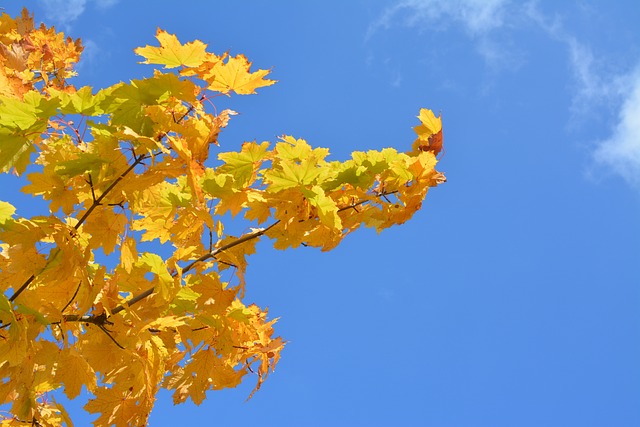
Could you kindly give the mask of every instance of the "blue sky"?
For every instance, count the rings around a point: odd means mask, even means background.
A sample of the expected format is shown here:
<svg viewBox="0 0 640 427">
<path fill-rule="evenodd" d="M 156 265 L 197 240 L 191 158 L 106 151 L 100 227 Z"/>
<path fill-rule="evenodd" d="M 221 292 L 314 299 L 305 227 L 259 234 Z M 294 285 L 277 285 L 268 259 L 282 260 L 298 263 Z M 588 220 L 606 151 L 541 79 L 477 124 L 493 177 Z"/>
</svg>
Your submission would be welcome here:
<svg viewBox="0 0 640 427">
<path fill-rule="evenodd" d="M 278 252 L 265 240 L 249 264 L 246 301 L 269 307 L 271 316 L 280 318 L 276 331 L 290 341 L 276 371 L 250 402 L 243 402 L 253 385 L 249 379 L 238 389 L 211 393 L 199 408 L 190 403 L 174 407 L 168 394 L 160 394 L 150 425 L 370 426 L 619 427 L 640 425 L 640 33 L 640 8 L 636 1 L 540 1 L 536 2 L 449 0 L 214 2 L 44 0 L 5 3 L 4 9 L 14 16 L 24 5 L 35 11 L 36 17 L 84 40 L 87 47 L 76 84 L 100 87 L 150 74 L 151 67 L 138 64 L 133 48 L 155 43 L 156 26 L 177 34 L 182 42 L 200 38 L 215 52 L 245 53 L 258 68 L 272 68 L 277 85 L 259 90 L 259 95 L 221 100 L 221 104 L 240 112 L 221 136 L 221 148 L 236 149 L 243 140 L 275 140 L 278 135 L 289 134 L 307 139 L 312 145 L 329 147 L 335 159 L 346 159 L 351 151 L 386 147 L 409 148 L 420 107 L 442 112 L 446 154 L 439 165 L 449 182 L 431 191 L 422 210 L 408 223 L 379 234 L 366 229 L 350 236 L 331 253 L 302 249 Z M 14 178 L 2 175 L 2 199 L 17 203 L 18 214 L 28 215 L 38 207 L 17 192 L 21 184 Z M 77 426 L 89 423 L 80 412 L 73 410 Z"/>
</svg>

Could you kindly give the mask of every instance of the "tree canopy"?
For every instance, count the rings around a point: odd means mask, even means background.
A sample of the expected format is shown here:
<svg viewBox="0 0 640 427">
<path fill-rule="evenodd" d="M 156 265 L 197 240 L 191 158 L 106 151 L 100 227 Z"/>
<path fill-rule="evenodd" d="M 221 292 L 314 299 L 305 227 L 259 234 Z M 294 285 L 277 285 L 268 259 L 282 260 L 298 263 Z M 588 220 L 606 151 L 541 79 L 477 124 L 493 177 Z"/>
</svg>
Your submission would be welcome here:
<svg viewBox="0 0 640 427">
<path fill-rule="evenodd" d="M 273 142 L 245 141 L 239 151 L 224 151 L 217 138 L 237 112 L 215 109 L 214 97 L 255 94 L 257 89 L 273 85 L 269 70 L 252 70 L 252 64 L 244 55 L 214 54 L 199 40 L 183 44 L 176 36 L 159 29 L 156 36 L 159 45 L 136 48 L 135 52 L 155 68 L 152 76 L 104 88 L 76 87 L 71 82 L 83 45 L 46 25 L 36 26 L 27 9 L 18 17 L 0 16 L 0 172 L 17 174 L 26 180 L 22 191 L 48 203 L 49 215 L 19 216 L 10 201 L 0 201 L 0 401 L 12 406 L 2 425 L 73 425 L 69 416 L 53 392 L 60 389 L 70 400 L 78 397 L 83 387 L 92 395 L 84 409 L 97 415 L 95 426 L 145 425 L 160 387 L 172 390 L 174 403 L 203 401 L 207 391 L 237 386 L 246 375 L 255 378 L 255 393 L 279 361 L 285 341 L 274 333 L 274 322 L 263 308 L 243 302 L 247 261 L 260 238 L 269 238 L 276 249 L 304 246 L 331 250 L 347 235 L 364 225 L 379 230 L 407 221 L 421 206 L 429 188 L 446 181 L 443 174 L 434 170 L 442 147 L 442 121 L 428 109 L 420 110 L 415 140 L 405 153 L 390 147 L 379 151 L 356 152 L 346 161 L 328 160 L 329 149 L 311 147 L 305 140 L 286 135 Z M 242 224 L 245 234 L 230 235 L 230 222 Z M 233 271 L 232 280 L 222 281 L 221 271 Z"/>
</svg>

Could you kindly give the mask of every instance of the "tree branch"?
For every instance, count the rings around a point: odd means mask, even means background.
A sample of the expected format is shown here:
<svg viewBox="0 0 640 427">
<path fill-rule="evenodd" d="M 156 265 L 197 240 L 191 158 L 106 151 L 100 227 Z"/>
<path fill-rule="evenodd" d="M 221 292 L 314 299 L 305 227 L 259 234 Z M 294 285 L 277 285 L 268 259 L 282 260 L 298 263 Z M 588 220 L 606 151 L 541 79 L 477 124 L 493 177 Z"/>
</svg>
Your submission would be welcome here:
<svg viewBox="0 0 640 427">
<path fill-rule="evenodd" d="M 103 199 L 112 191 L 114 187 L 138 165 L 149 156 L 145 155 L 134 156 L 135 161 L 122 173 L 112 182 L 98 198 L 94 200 L 92 204 L 89 208 L 79 220 L 77 224 L 73 227 L 77 230 L 81 227 L 88 217 L 96 207 L 100 205 Z"/>
<path fill-rule="evenodd" d="M 277 220 L 272 224 L 265 228 L 247 234 L 233 241 L 205 254 L 188 264 L 182 271 L 182 273 L 190 271 L 199 263 L 215 257 L 218 254 L 252 239 L 257 238 L 265 234 L 269 230 L 278 224 L 281 220 Z M 116 314 L 124 310 L 125 308 L 130 307 L 153 293 L 156 287 L 151 287 L 116 307 L 111 312 L 112 314 Z M 177 271 L 171 275 L 174 277 L 177 275 Z"/>
<path fill-rule="evenodd" d="M 245 242 L 264 235 L 267 231 L 276 226 L 281 221 L 278 220 L 267 227 L 247 234 L 214 250 L 210 251 L 188 264 L 182 269 L 182 273 L 192 270 L 197 264 L 216 257 L 219 253 L 232 248 Z M 152 287 L 136 295 L 129 300 L 117 306 L 111 311 L 112 315 L 117 314 L 154 293 L 155 287 Z M 78 317 L 79 316 L 65 316 L 65 321 L 82 321 L 92 323 L 96 323 L 88 319 L 94 318 L 91 315 Z M 360 201 L 338 209 L 339 212 L 345 210 L 352 209 L 371 200 L 362 200 Z M 380 197 L 396 193 L 397 191 L 383 193 L 377 196 Z M 171 277 L 176 277 L 177 272 L 174 272 Z"/>
<path fill-rule="evenodd" d="M 139 164 L 149 156 L 145 155 L 134 156 L 134 162 L 110 184 L 100 196 L 96 199 L 93 190 L 93 186 L 92 181 L 90 184 L 93 197 L 93 202 L 92 204 L 79 220 L 77 224 L 73 228 L 78 231 L 79 229 L 96 207 L 100 205 L 102 201 L 124 177 L 128 175 Z M 33 274 L 9 297 L 9 301 L 13 302 L 22 292 L 26 290 L 31 283 L 35 280 L 37 274 Z M 55 252 L 57 256 L 59 251 Z"/>
</svg>

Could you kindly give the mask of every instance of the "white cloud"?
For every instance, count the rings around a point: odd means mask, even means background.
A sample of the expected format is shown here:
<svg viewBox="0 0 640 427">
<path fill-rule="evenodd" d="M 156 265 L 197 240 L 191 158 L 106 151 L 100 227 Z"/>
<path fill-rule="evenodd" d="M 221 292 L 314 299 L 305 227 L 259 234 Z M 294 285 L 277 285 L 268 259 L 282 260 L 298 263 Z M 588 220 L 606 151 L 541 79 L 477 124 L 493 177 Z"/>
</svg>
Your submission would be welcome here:
<svg viewBox="0 0 640 427">
<path fill-rule="evenodd" d="M 115 5 L 120 0 L 94 0 L 99 9 L 106 9 Z"/>
<path fill-rule="evenodd" d="M 640 186 L 640 65 L 635 72 L 627 76 L 626 95 L 619 112 L 616 124 L 610 137 L 600 142 L 594 156 L 598 163 L 605 165 L 634 185 Z"/>
<path fill-rule="evenodd" d="M 86 0 L 42 0 L 47 20 L 63 27 L 68 27 L 70 23 L 74 21 L 84 12 L 86 5 Z"/>
<path fill-rule="evenodd" d="M 574 36 L 566 31 L 559 16 L 550 17 L 544 15 L 538 10 L 535 2 L 530 2 L 524 7 L 526 16 L 548 35 L 552 39 L 562 44 L 566 47 L 568 55 L 568 62 L 573 88 L 572 110 L 575 116 L 583 116 L 591 111 L 594 105 L 613 105 L 619 100 L 621 77 L 610 71 L 605 69 L 606 60 L 598 61 L 589 46 L 581 42 Z"/>
<path fill-rule="evenodd" d="M 574 36 L 566 36 L 561 41 L 566 44 L 568 51 L 570 71 L 572 75 L 572 82 L 574 86 L 574 92 L 572 102 L 572 113 L 578 117 L 588 116 L 594 109 L 594 104 L 605 108 L 618 108 L 621 104 L 620 100 L 625 91 L 628 78 L 622 70 L 614 71 L 606 69 L 607 63 L 604 59 L 598 60 L 589 47 L 581 43 Z"/>
<path fill-rule="evenodd" d="M 447 1 L 431 0 L 404 0 L 385 10 L 379 19 L 370 25 L 367 34 L 367 38 L 371 37 L 380 28 L 388 29 L 396 20 L 401 20 L 403 25 L 414 26 L 428 25 L 432 28 L 441 29 L 447 26 L 450 21 L 460 22 L 470 34 L 475 36 L 484 34 L 503 25 L 505 0 L 451 0 Z"/>
<path fill-rule="evenodd" d="M 535 3 L 531 2 L 526 7 L 527 16 L 551 37 L 566 46 L 568 53 L 569 66 L 574 87 L 572 106 L 573 118 L 588 116 L 596 112 L 600 115 L 609 110 L 615 111 L 615 118 L 610 137 L 598 142 L 593 157 L 598 165 L 602 166 L 621 176 L 632 185 L 640 186 L 640 63 L 634 72 L 626 73 L 621 70 L 611 70 L 608 66 L 606 58 L 598 60 L 589 46 L 581 42 L 574 36 L 566 31 L 559 17 L 549 18 L 538 11 Z"/>
<path fill-rule="evenodd" d="M 87 4 L 87 0 L 42 0 L 47 20 L 68 30 L 71 23 L 78 19 L 84 12 Z M 120 0 L 90 0 L 93 2 L 101 9 L 106 9 L 116 4 Z"/>
<path fill-rule="evenodd" d="M 544 13 L 539 10 L 536 0 L 511 6 L 509 0 L 400 0 L 383 12 L 379 19 L 371 24 L 366 35 L 367 41 L 379 30 L 400 26 L 432 31 L 444 30 L 454 25 L 461 27 L 474 42 L 478 52 L 489 66 L 496 67 L 510 64 L 510 69 L 517 68 L 518 58 L 514 56 L 505 43 L 505 36 L 519 26 L 523 28 L 539 29 L 551 39 L 565 46 L 567 54 L 568 76 L 572 89 L 571 110 L 573 114 L 572 121 L 584 122 L 584 118 L 598 114 L 598 121 L 610 113 L 615 118 L 609 137 L 599 142 L 593 154 L 597 164 L 604 166 L 623 177 L 632 184 L 640 186 L 640 63 L 632 74 L 626 69 L 616 69 L 605 55 L 594 54 L 591 48 L 566 29 L 562 16 Z"/>
<path fill-rule="evenodd" d="M 370 24 L 364 39 L 369 41 L 378 31 L 396 26 L 402 26 L 415 28 L 419 31 L 443 31 L 453 26 L 461 27 L 466 34 L 474 41 L 477 51 L 483 58 L 488 65 L 494 68 L 518 68 L 520 60 L 517 54 L 502 44 L 493 40 L 496 36 L 497 31 L 507 26 L 507 22 L 519 9 L 509 10 L 509 0 L 402 0 L 392 6 L 385 9 L 379 18 Z"/>
</svg>

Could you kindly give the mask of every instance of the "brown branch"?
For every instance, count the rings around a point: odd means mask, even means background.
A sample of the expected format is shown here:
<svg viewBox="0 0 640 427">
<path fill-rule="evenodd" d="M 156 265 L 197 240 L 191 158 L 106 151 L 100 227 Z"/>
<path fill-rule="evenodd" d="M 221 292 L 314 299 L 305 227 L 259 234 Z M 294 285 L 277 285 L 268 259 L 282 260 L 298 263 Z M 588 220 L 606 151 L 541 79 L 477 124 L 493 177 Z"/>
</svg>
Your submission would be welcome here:
<svg viewBox="0 0 640 427">
<path fill-rule="evenodd" d="M 183 269 L 183 273 L 193 269 L 195 265 L 199 263 L 215 257 L 219 253 L 232 248 L 247 241 L 263 235 L 270 229 L 272 228 L 280 222 L 280 220 L 278 220 L 266 228 L 258 230 L 252 233 L 247 234 L 233 241 L 203 255 L 190 263 Z"/>
<path fill-rule="evenodd" d="M 113 343 L 114 343 L 121 349 L 125 350 L 125 348 L 115 340 L 115 339 L 106 328 L 102 325 L 98 325 L 98 328 L 104 332 L 110 339 Z"/>
<path fill-rule="evenodd" d="M 96 207 L 100 205 L 102 201 L 124 177 L 130 173 L 139 164 L 149 156 L 146 155 L 134 156 L 135 161 L 109 185 L 101 195 L 95 200 L 95 193 L 93 196 L 93 203 L 80 219 L 74 227 L 75 231 L 79 229 Z M 9 299 L 11 303 L 36 279 L 36 274 L 33 274 L 23 283 Z M 93 185 L 90 182 L 91 188 L 93 194 Z M 56 255 L 60 252 L 57 250 Z"/>
<path fill-rule="evenodd" d="M 103 199 L 112 191 L 114 187 L 138 165 L 149 156 L 145 155 L 134 156 L 135 161 L 109 185 L 102 194 L 98 198 L 94 200 L 92 204 L 89 208 L 80 219 L 74 227 L 77 231 L 79 229 L 96 207 L 100 205 Z"/>
<path fill-rule="evenodd" d="M 212 251 L 210 251 L 186 265 L 182 272 L 183 273 L 187 272 L 193 269 L 197 264 L 216 257 L 219 253 L 232 248 L 245 242 L 264 235 L 267 231 L 276 226 L 281 221 L 279 219 L 267 227 L 245 235 Z M 111 311 L 112 315 L 117 314 L 144 299 L 154 293 L 156 287 L 152 287 L 137 295 L 117 306 Z M 372 200 L 363 200 L 345 207 L 337 209 L 341 211 L 354 208 L 358 206 L 371 201 Z M 90 315 L 79 318 L 69 318 L 65 317 L 65 321 L 88 321 L 91 317 Z M 381 197 L 392 194 L 397 193 L 397 191 L 379 194 L 378 197 Z M 178 272 L 173 272 L 172 277 L 176 276 Z"/>
<path fill-rule="evenodd" d="M 201 256 L 187 265 L 182 271 L 182 273 L 190 271 L 199 263 L 215 257 L 218 254 L 222 252 L 245 242 L 261 236 L 280 222 L 280 220 L 278 220 L 267 227 L 245 235 L 235 240 Z M 152 294 L 156 287 L 152 287 L 124 302 L 113 309 L 111 314 L 116 314 L 133 305 Z M 174 277 L 177 275 L 177 271 L 171 275 Z"/>
<path fill-rule="evenodd" d="M 15 293 L 8 299 L 11 303 L 12 302 L 32 283 L 35 278 L 35 275 L 36 274 L 32 275 L 25 281 L 21 287 L 17 289 Z"/>
<path fill-rule="evenodd" d="M 80 281 L 73 295 L 61 311 L 61 313 L 63 313 L 75 299 L 78 293 L 82 283 L 82 281 Z"/>
<path fill-rule="evenodd" d="M 372 201 L 373 200 L 365 199 L 357 202 L 341 208 L 338 208 L 338 212 L 344 211 L 350 209 L 355 209 L 356 207 Z M 386 202 L 391 203 L 386 196 L 398 193 L 397 189 L 394 191 L 388 192 L 384 192 L 376 195 L 376 197 L 383 197 L 388 201 Z"/>
<path fill-rule="evenodd" d="M 95 203 L 96 199 L 96 197 L 92 180 L 92 177 L 90 173 L 86 175 L 88 175 L 88 181 L 87 181 L 90 187 L 92 196 L 93 203 Z"/>
<path fill-rule="evenodd" d="M 103 314 L 97 315 L 93 314 L 87 315 L 63 315 L 63 321 L 68 322 L 74 322 L 89 323 L 94 324 L 99 326 L 105 324 L 108 319 L 106 312 L 101 313 Z M 58 324 L 62 322 L 52 322 L 52 324 Z"/>
<path fill-rule="evenodd" d="M 189 107 L 185 113 L 178 119 L 174 118 L 173 116 L 174 121 L 176 124 L 180 124 L 189 114 L 195 110 L 195 106 L 193 104 L 189 104 Z M 203 102 L 201 101 L 205 100 L 205 95 L 202 95 L 199 99 L 198 101 Z"/>
</svg>

